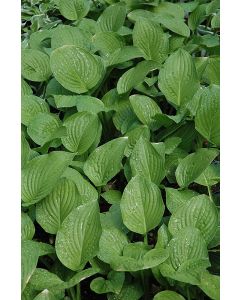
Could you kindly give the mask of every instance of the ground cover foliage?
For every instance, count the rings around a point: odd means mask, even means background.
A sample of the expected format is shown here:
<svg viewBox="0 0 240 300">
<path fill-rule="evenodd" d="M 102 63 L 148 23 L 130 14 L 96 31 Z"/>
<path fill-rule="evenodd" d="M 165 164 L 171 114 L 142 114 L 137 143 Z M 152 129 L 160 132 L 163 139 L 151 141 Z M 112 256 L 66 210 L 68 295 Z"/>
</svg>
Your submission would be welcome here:
<svg viewBox="0 0 240 300">
<path fill-rule="evenodd" d="M 219 299 L 219 143 L 219 83 L 219 0 L 173 1 L 147 0 L 102 0 L 96 1 L 80 0 L 26 1 L 22 2 L 22 108 L 21 113 L 22 205 L 21 220 L 22 300 L 77 300 L 81 299 L 136 300 L 141 299 L 170 300 Z"/>
</svg>

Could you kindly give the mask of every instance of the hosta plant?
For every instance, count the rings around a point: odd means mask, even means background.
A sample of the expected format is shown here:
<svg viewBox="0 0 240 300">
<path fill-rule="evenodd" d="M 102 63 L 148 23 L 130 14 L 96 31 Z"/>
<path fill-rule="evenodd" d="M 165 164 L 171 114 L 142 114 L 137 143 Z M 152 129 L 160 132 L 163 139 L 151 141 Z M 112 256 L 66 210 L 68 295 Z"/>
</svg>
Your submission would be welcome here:
<svg viewBox="0 0 240 300">
<path fill-rule="evenodd" d="M 166 1 L 154 0 L 23 0 L 22 5 L 22 107 L 21 113 L 22 209 L 21 213 L 22 265 L 21 283 L 23 300 L 77 300 L 82 299 L 135 300 L 141 299 L 168 300 L 219 300 L 219 207 L 219 170 L 220 156 L 219 116 L 220 112 L 219 67 L 219 0 Z"/>
</svg>

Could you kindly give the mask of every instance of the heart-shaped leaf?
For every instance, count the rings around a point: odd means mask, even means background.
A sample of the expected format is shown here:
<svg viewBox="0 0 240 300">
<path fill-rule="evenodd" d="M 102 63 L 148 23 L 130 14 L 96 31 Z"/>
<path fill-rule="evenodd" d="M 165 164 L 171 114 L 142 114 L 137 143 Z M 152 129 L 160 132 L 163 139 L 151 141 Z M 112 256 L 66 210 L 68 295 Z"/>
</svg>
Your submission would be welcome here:
<svg viewBox="0 0 240 300">
<path fill-rule="evenodd" d="M 59 0 L 59 4 L 58 2 L 60 12 L 66 19 L 71 20 L 77 20 L 81 19 L 87 15 L 90 8 L 90 2 L 87 0 Z"/>
</svg>

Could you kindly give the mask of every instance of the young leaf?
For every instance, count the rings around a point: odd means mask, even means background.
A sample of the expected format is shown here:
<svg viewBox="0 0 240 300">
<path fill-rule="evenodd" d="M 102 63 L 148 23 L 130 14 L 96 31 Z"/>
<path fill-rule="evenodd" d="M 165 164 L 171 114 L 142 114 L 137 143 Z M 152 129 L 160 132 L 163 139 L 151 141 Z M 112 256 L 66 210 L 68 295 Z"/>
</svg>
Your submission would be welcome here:
<svg viewBox="0 0 240 300">
<path fill-rule="evenodd" d="M 160 25 L 147 19 L 143 19 L 136 21 L 133 32 L 133 44 L 139 48 L 143 53 L 145 59 L 157 61 L 160 64 L 166 59 L 168 54 L 169 48 L 168 36 L 163 31 Z"/>
<path fill-rule="evenodd" d="M 138 174 L 148 179 L 158 185 L 159 185 L 165 176 L 165 166 L 164 168 L 165 161 L 165 157 L 164 153 L 157 152 L 151 143 L 145 139 L 141 137 L 136 144 L 134 148 L 130 157 L 130 164 L 133 176 Z"/>
<path fill-rule="evenodd" d="M 38 202 L 47 196 L 53 189 L 55 185 L 73 158 L 73 154 L 68 153 L 63 151 L 56 151 L 49 154 L 39 156 L 31 160 L 27 165 L 22 171 L 22 200 L 28 205 Z"/>
<path fill-rule="evenodd" d="M 59 0 L 59 8 L 60 12 L 66 19 L 71 20 L 79 20 L 86 16 L 87 15 L 90 8 L 90 1 L 86 0 Z"/>
<path fill-rule="evenodd" d="M 101 124 L 99 120 L 97 115 L 89 112 L 78 112 L 69 117 L 63 124 L 67 130 L 66 136 L 61 139 L 63 144 L 68 150 L 72 152 L 76 152 L 80 155 L 86 152 L 91 146 L 95 140 L 100 126 L 101 129 Z"/>
<path fill-rule="evenodd" d="M 24 95 L 26 96 L 22 97 L 21 106 L 21 121 L 24 125 L 28 126 L 32 119 L 39 113 L 45 113 L 49 112 L 49 107 L 45 100 L 44 100 L 39 97 L 32 95 Z"/>
<path fill-rule="evenodd" d="M 22 65 L 21 69 L 22 73 L 22 76 L 27 79 L 32 81 L 39 82 L 45 81 L 50 77 L 51 73 L 51 71 L 49 61 L 49 56 L 46 54 L 38 50 L 30 49 L 24 49 L 22 52 L 22 60 L 21 58 Z"/>
<path fill-rule="evenodd" d="M 171 234 L 175 236 L 181 229 L 189 226 L 198 228 L 202 234 L 207 244 L 213 239 L 215 234 L 217 230 L 219 219 L 219 215 L 216 207 L 214 203 L 205 195 L 200 195 L 194 197 L 187 201 L 185 205 L 180 206 L 172 215 L 170 219 L 168 227 Z"/>
<path fill-rule="evenodd" d="M 201 97 L 200 104 L 197 110 L 195 120 L 195 127 L 197 131 L 201 134 L 209 141 L 219 146 L 220 142 L 220 99 L 219 101 L 220 95 L 220 90 L 219 86 L 213 85 L 207 88 L 202 92 Z"/>
<path fill-rule="evenodd" d="M 137 176 L 132 178 L 124 190 L 121 201 L 120 205 L 123 219 L 123 223 L 132 231 L 141 234 L 145 234 L 149 231 L 157 226 L 160 222 L 164 212 L 164 205 L 162 199 L 161 193 L 159 189 L 155 184 L 141 176 Z"/>
<path fill-rule="evenodd" d="M 84 165 L 84 172 L 93 183 L 97 186 L 102 186 L 107 184 L 109 180 L 110 180 L 121 170 L 122 166 L 121 162 L 123 158 L 124 154 L 124 150 L 126 146 L 127 142 L 127 137 L 122 137 L 113 140 L 95 149 L 90 155 Z"/>
<path fill-rule="evenodd" d="M 220 152 L 216 149 L 209 149 L 201 148 L 196 152 L 188 155 L 180 161 L 180 162 L 176 170 L 176 180 L 180 187 L 186 187 L 192 182 L 199 177 L 204 170 L 209 166 L 214 159 L 219 153 Z"/>
<path fill-rule="evenodd" d="M 104 74 L 104 67 L 100 57 L 91 54 L 84 49 L 76 46 L 67 45 L 62 47 L 58 48 L 51 53 L 50 62 L 51 68 L 54 75 L 58 82 L 65 88 L 71 91 L 79 94 L 84 93 L 95 87 L 99 82 L 102 78 Z"/>
<path fill-rule="evenodd" d="M 188 52 L 182 49 L 180 49 L 175 52 L 171 54 L 164 64 L 163 69 L 160 70 L 159 77 L 159 87 L 169 102 L 175 104 L 176 106 L 180 106 L 190 101 L 193 96 L 199 87 L 199 82 L 195 66 L 192 58 Z"/>
<path fill-rule="evenodd" d="M 97 30 L 101 32 L 105 32 L 110 31 L 116 32 L 123 26 L 126 16 L 126 8 L 124 4 L 125 3 L 116 3 L 106 8 L 100 16 L 97 21 Z"/>
<path fill-rule="evenodd" d="M 68 268 L 75 271 L 82 269 L 85 265 L 89 259 L 93 258 L 97 254 L 99 241 L 101 234 L 101 227 L 99 215 L 99 210 L 98 203 L 95 201 L 80 206 L 73 210 L 66 218 L 63 222 L 61 228 L 57 233 L 56 240 L 56 253 L 60 261 Z"/>
<path fill-rule="evenodd" d="M 37 204 L 36 209 L 36 219 L 37 221 L 45 231 L 52 234 L 56 234 L 65 218 L 67 217 L 72 210 L 82 204 L 81 198 L 79 194 L 75 184 L 71 181 L 65 178 L 61 178 L 50 194 L 43 200 Z"/>
<path fill-rule="evenodd" d="M 135 113 L 139 119 L 143 124 L 149 126 L 150 130 L 155 130 L 159 128 L 159 122 L 153 117 L 155 116 L 162 113 L 160 108 L 154 100 L 153 100 L 149 97 L 141 95 L 136 94 L 129 97 L 131 105 Z"/>
</svg>

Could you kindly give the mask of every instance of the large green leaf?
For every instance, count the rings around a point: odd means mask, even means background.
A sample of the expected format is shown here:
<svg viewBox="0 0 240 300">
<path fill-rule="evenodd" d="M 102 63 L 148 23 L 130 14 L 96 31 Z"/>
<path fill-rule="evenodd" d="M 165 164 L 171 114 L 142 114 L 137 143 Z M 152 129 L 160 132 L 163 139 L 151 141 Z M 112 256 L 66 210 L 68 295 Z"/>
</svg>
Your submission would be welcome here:
<svg viewBox="0 0 240 300">
<path fill-rule="evenodd" d="M 179 294 L 173 291 L 170 291 L 167 290 L 163 291 L 155 295 L 153 300 L 184 300 L 184 297 L 183 297 Z"/>
<path fill-rule="evenodd" d="M 130 164 L 133 176 L 138 174 L 148 179 L 158 185 L 159 185 L 165 176 L 165 153 L 159 153 L 149 141 L 141 137 L 136 144 L 134 148 L 130 157 Z"/>
<path fill-rule="evenodd" d="M 121 201 L 120 205 L 122 214 L 123 222 L 131 231 L 141 234 L 145 234 L 149 231 L 156 227 L 160 222 L 164 212 L 164 206 L 160 190 L 156 185 L 147 179 L 141 176 L 135 176 L 129 182 L 124 190 Z"/>
<path fill-rule="evenodd" d="M 73 154 L 68 153 L 63 151 L 55 151 L 45 155 L 41 155 L 31 160 L 27 165 L 22 171 L 22 199 L 26 205 L 30 205 L 39 201 L 46 197 L 53 189 L 55 185 L 73 158 Z"/>
<path fill-rule="evenodd" d="M 169 49 L 169 43 L 167 34 L 164 33 L 160 25 L 150 20 L 146 19 L 141 19 L 136 22 L 134 27 L 133 34 L 133 44 L 139 48 L 143 53 L 145 59 L 152 60 L 156 61 L 161 64 L 167 57 Z"/>
<path fill-rule="evenodd" d="M 169 102 L 179 106 L 184 104 L 191 100 L 191 99 L 199 87 L 199 82 L 194 62 L 192 58 L 188 52 L 182 49 L 180 49 L 175 52 L 169 56 L 159 74 L 159 87 Z"/>
<path fill-rule="evenodd" d="M 170 218 L 169 225 L 169 229 L 172 235 L 176 236 L 175 235 L 183 228 L 190 226 L 198 228 L 202 234 L 207 244 L 213 239 L 217 230 L 219 221 L 219 217 L 217 209 L 214 203 L 205 195 L 200 195 L 194 197 L 186 202 L 186 204 L 181 206 L 174 212 Z"/>
<path fill-rule="evenodd" d="M 218 163 L 214 163 L 210 165 L 209 165 L 201 175 L 196 179 L 193 181 L 201 185 L 207 186 L 211 186 L 217 184 L 220 180 L 220 164 Z"/>
<path fill-rule="evenodd" d="M 75 184 L 71 181 L 65 178 L 61 178 L 50 194 L 43 200 L 37 204 L 36 209 L 36 219 L 37 221 L 45 231 L 52 234 L 56 234 L 65 218 L 67 217 L 72 210 L 82 204 L 81 198 L 79 194 Z"/>
<path fill-rule="evenodd" d="M 57 80 L 62 86 L 71 91 L 77 93 L 84 93 L 93 88 L 97 85 L 102 78 L 104 74 L 104 67 L 100 57 L 91 54 L 86 50 L 76 46 L 69 45 L 58 48 L 51 53 L 50 62 L 51 68 L 54 75 Z"/>
<path fill-rule="evenodd" d="M 176 180 L 180 187 L 186 187 L 202 174 L 201 173 L 211 164 L 211 163 L 214 159 L 219 153 L 220 152 L 216 149 L 210 149 L 202 148 L 195 152 L 190 154 L 181 160 L 176 170 Z"/>
<path fill-rule="evenodd" d="M 22 57 L 21 61 L 22 65 L 21 69 L 22 75 L 25 78 L 31 81 L 33 81 L 40 82 L 45 81 L 50 77 L 51 73 L 51 71 L 49 61 L 49 56 L 46 54 L 38 50 L 30 49 L 24 49 L 22 52 Z"/>
<path fill-rule="evenodd" d="M 21 215 L 21 239 L 24 240 L 31 240 L 33 237 L 35 233 L 35 228 L 33 223 L 31 219 L 28 215 L 28 214 L 22 212 Z"/>
<path fill-rule="evenodd" d="M 21 106 L 21 121 L 24 125 L 28 126 L 32 119 L 39 113 L 49 112 L 49 107 L 45 100 L 39 97 L 32 95 L 26 95 L 22 97 Z"/>
<path fill-rule="evenodd" d="M 69 117 L 63 124 L 67 130 L 66 136 L 61 139 L 63 144 L 69 151 L 73 152 L 77 152 L 78 154 L 82 154 L 88 150 L 91 146 L 95 140 L 98 132 L 99 128 L 101 128 L 101 124 L 97 115 L 89 112 L 78 112 Z"/>
<path fill-rule="evenodd" d="M 105 185 L 121 170 L 122 166 L 121 162 L 123 158 L 124 154 L 124 150 L 127 144 L 127 137 L 122 137 L 120 138 L 114 139 L 103 145 L 95 149 L 90 155 L 84 165 L 84 172 L 88 177 L 96 186 L 100 186 Z"/>
<path fill-rule="evenodd" d="M 109 55 L 118 49 L 123 48 L 123 47 L 125 44 L 123 37 L 122 37 L 118 34 L 114 32 L 100 32 L 93 36 L 93 42 L 96 50 L 100 50 L 102 54 L 106 55 L 107 59 Z"/>
<path fill-rule="evenodd" d="M 219 300 L 220 298 L 220 277 L 216 275 L 213 275 L 208 272 L 204 272 L 201 277 L 201 282 L 199 286 L 204 292 L 206 294 L 212 299 L 215 300 Z"/>
<path fill-rule="evenodd" d="M 126 8 L 124 4 L 125 3 L 116 3 L 106 8 L 100 16 L 97 21 L 97 31 L 101 31 L 103 32 L 110 31 L 117 32 L 123 25 L 125 20 L 126 14 Z"/>
<path fill-rule="evenodd" d="M 61 121 L 60 121 L 59 117 L 54 114 L 47 113 L 43 113 L 39 112 L 35 117 L 33 117 L 28 125 L 27 132 L 31 139 L 37 144 L 43 146 L 46 142 L 50 141 L 54 138 L 57 131 L 61 125 Z"/>
<path fill-rule="evenodd" d="M 66 19 L 71 20 L 77 20 L 81 19 L 87 15 L 90 8 L 90 1 L 86 0 L 59 0 L 59 4 L 58 2 L 60 12 Z"/>
<path fill-rule="evenodd" d="M 131 282 L 133 283 L 124 283 L 123 287 L 120 293 L 118 294 L 109 293 L 108 296 L 108 300 L 123 300 L 128 299 L 135 300 L 139 300 L 143 295 L 144 294 L 142 286 L 138 283 Z"/>
<path fill-rule="evenodd" d="M 23 79 L 21 77 L 21 96 L 28 95 L 34 94 L 33 93 L 33 92 L 31 88 L 27 82 Z"/>
<path fill-rule="evenodd" d="M 63 222 L 60 229 L 57 233 L 56 240 L 56 253 L 60 261 L 68 268 L 75 271 L 82 269 L 88 261 L 90 259 L 97 255 L 99 241 L 101 234 L 101 228 L 99 210 L 98 203 L 95 201 L 89 203 L 82 205 L 73 210 L 67 217 Z"/>
<path fill-rule="evenodd" d="M 143 95 L 139 95 L 137 94 L 135 95 L 131 95 L 129 99 L 132 107 L 135 113 L 139 119 L 143 124 L 148 125 L 150 129 L 155 130 L 159 128 L 159 122 L 153 117 L 155 116 L 162 113 L 160 108 L 154 100 L 153 100 L 149 97 Z"/>
<path fill-rule="evenodd" d="M 212 85 L 205 89 L 201 94 L 200 104 L 197 110 L 195 120 L 195 127 L 197 131 L 201 134 L 209 141 L 219 146 L 220 142 L 220 88 L 216 85 Z"/>
<path fill-rule="evenodd" d="M 85 50 L 90 50 L 91 48 L 91 44 L 90 40 L 91 36 L 89 33 L 84 31 L 80 28 L 67 25 L 60 25 L 53 31 L 52 35 L 51 42 L 52 49 L 55 49 L 61 47 L 65 45 L 73 45 L 81 47 L 87 49 Z"/>
</svg>

